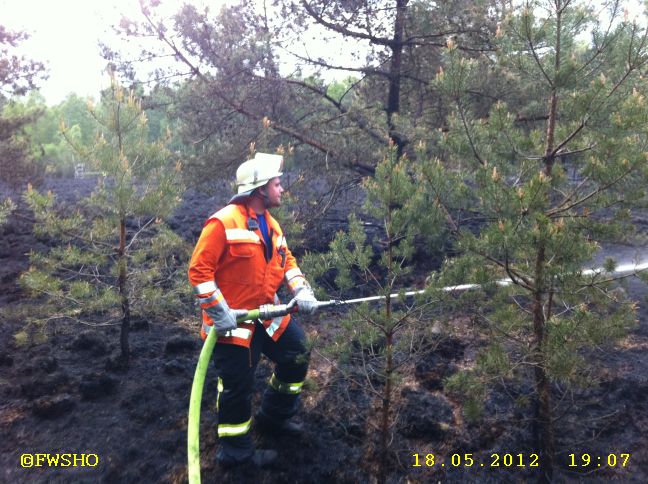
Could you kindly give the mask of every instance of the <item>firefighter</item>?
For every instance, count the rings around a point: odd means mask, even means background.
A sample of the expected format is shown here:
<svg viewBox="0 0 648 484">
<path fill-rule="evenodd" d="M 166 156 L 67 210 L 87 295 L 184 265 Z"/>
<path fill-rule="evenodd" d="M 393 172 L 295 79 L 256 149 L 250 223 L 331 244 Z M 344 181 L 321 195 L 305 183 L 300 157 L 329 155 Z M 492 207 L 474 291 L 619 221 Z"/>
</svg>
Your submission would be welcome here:
<svg viewBox="0 0 648 484">
<path fill-rule="evenodd" d="M 237 324 L 235 319 L 244 311 L 279 302 L 277 291 L 285 282 L 294 297 L 289 304 L 296 305 L 300 314 L 313 314 L 318 302 L 288 247 L 282 229 L 267 209 L 280 206 L 283 190 L 281 183 L 283 157 L 275 154 L 257 153 L 254 158 L 241 164 L 236 173 L 237 193 L 226 206 L 209 217 L 205 224 L 192 256 L 188 275 L 202 309 L 201 337 L 205 339 L 209 331 L 215 330 L 218 336 L 213 358 L 217 371 L 217 402 L 219 447 L 216 460 L 224 467 L 231 467 L 246 463 L 262 467 L 276 460 L 277 452 L 273 450 L 255 450 L 250 433 L 252 422 L 251 400 L 255 372 L 261 353 L 265 354 L 274 364 L 274 371 L 265 390 L 260 408 L 254 419 L 255 427 L 262 431 L 278 434 L 300 434 L 302 425 L 290 419 L 297 413 L 301 389 L 308 369 L 308 356 L 303 329 L 288 315 L 265 321 L 248 321 Z"/>
</svg>

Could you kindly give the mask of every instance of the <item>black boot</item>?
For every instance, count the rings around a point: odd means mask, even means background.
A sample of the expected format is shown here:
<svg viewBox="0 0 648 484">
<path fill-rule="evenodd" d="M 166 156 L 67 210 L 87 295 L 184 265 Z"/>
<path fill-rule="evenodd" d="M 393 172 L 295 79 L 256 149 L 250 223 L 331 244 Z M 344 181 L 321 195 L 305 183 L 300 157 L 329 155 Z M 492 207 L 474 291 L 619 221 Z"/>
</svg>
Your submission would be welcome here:
<svg viewBox="0 0 648 484">
<path fill-rule="evenodd" d="M 255 423 L 258 430 L 264 433 L 276 435 L 280 435 L 297 436 L 302 434 L 304 430 L 302 423 L 293 421 L 289 419 L 280 420 L 278 419 L 274 419 L 268 416 L 260 409 L 255 416 Z"/>
</svg>

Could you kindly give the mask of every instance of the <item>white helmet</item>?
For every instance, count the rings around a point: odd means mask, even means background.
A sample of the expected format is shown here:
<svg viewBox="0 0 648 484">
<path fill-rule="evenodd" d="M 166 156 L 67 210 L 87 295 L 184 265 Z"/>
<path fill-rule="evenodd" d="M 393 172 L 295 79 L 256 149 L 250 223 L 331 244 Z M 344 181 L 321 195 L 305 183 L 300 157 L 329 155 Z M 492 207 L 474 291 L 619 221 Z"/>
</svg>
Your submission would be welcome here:
<svg viewBox="0 0 648 484">
<path fill-rule="evenodd" d="M 238 189 L 238 195 L 249 195 L 254 189 L 262 186 L 272 179 L 282 175 L 283 159 L 281 155 L 262 153 L 256 153 L 255 157 L 242 163 L 237 170 L 236 175 L 236 182 Z"/>
</svg>

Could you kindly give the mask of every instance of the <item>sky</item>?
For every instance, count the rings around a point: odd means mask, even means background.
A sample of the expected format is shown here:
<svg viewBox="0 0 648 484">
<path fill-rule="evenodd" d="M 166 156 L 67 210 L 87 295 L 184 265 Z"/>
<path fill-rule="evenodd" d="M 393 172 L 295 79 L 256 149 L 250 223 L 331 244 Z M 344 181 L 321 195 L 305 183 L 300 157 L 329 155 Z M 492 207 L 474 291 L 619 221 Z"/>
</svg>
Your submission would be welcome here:
<svg viewBox="0 0 648 484">
<path fill-rule="evenodd" d="M 101 57 L 98 45 L 99 40 L 115 38 L 111 26 L 118 23 L 122 15 L 132 18 L 140 18 L 139 0 L 0 0 L 0 23 L 10 31 L 24 31 L 30 34 L 30 38 L 22 44 L 19 51 L 31 59 L 44 62 L 49 70 L 49 80 L 40 83 L 41 92 L 50 106 L 62 101 L 69 93 L 74 92 L 81 96 L 90 96 L 97 97 L 101 89 L 109 86 L 110 82 L 105 69 L 107 64 Z M 162 0 L 162 5 L 172 11 L 187 1 L 175 0 Z M 224 1 L 209 0 L 210 8 L 215 9 Z M 193 0 L 189 3 L 202 4 L 203 0 Z"/>
<path fill-rule="evenodd" d="M 124 48 L 115 44 L 118 40 L 111 27 L 118 23 L 122 15 L 140 20 L 139 0 L 0 0 L 0 23 L 10 30 L 16 30 L 28 32 L 32 37 L 21 45 L 20 51 L 28 57 L 45 63 L 49 71 L 49 80 L 40 83 L 41 92 L 49 105 L 59 104 L 71 91 L 81 96 L 97 97 L 101 89 L 109 86 L 109 77 L 106 71 L 106 63 L 100 55 L 98 44 L 100 39 L 112 46 Z M 161 0 L 161 8 L 168 14 L 175 13 L 182 3 L 193 3 L 200 7 L 206 4 L 213 11 L 235 0 Z M 345 58 L 349 51 L 359 49 L 356 43 L 353 47 L 347 47 L 337 58 Z M 332 46 L 339 44 L 329 42 L 327 46 L 321 46 L 330 56 Z M 309 45 L 311 53 L 320 49 Z M 633 0 L 629 4 L 640 2 Z"/>
<path fill-rule="evenodd" d="M 100 40 L 120 51 L 129 48 L 113 31 L 112 26 L 118 24 L 122 16 L 137 20 L 143 19 L 139 7 L 139 0 L 0 0 L 0 24 L 12 31 L 24 31 L 31 37 L 21 44 L 19 51 L 29 59 L 45 62 L 50 78 L 39 83 L 40 90 L 48 105 L 57 105 L 71 92 L 84 97 L 91 96 L 97 98 L 101 90 L 110 85 L 110 79 L 106 71 L 106 61 L 101 57 L 98 44 Z M 359 42 L 338 42 L 325 44 L 321 42 L 304 40 L 301 53 L 308 52 L 313 55 L 334 55 L 337 59 L 350 59 L 353 52 L 359 50 Z M 236 3 L 236 0 L 160 0 L 160 6 L 155 10 L 169 16 L 177 12 L 180 6 L 186 3 L 194 4 L 200 9 L 208 6 L 211 12 L 216 12 L 224 5 Z M 346 77 L 349 72 L 343 71 L 338 75 L 332 73 L 332 77 Z M 319 31 L 312 38 L 324 35 Z M 261 0 L 251 0 L 257 2 L 260 9 Z M 291 45 L 298 51 L 298 45 Z"/>
</svg>

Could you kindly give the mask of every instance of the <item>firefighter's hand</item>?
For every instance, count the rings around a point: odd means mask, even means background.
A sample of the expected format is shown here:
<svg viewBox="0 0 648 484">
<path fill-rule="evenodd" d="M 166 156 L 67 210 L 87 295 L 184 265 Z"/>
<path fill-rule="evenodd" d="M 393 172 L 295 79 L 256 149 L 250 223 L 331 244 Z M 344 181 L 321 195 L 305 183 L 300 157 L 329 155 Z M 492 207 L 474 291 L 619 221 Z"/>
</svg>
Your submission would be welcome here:
<svg viewBox="0 0 648 484">
<path fill-rule="evenodd" d="M 288 306 L 291 307 L 296 304 L 298 308 L 298 312 L 306 314 L 312 314 L 316 311 L 318 302 L 314 295 L 311 286 L 305 285 L 298 288 L 295 294 L 295 297 L 290 302 Z"/>
<path fill-rule="evenodd" d="M 248 313 L 244 310 L 230 309 L 226 301 L 222 300 L 219 304 L 205 309 L 205 310 L 214 322 L 214 327 L 219 335 L 222 335 L 229 331 L 237 328 L 237 317 Z"/>
<path fill-rule="evenodd" d="M 238 321 L 243 317 L 247 316 L 247 315 L 249 311 L 248 310 L 240 309 L 231 309 L 231 312 L 234 317 L 236 321 Z"/>
</svg>

